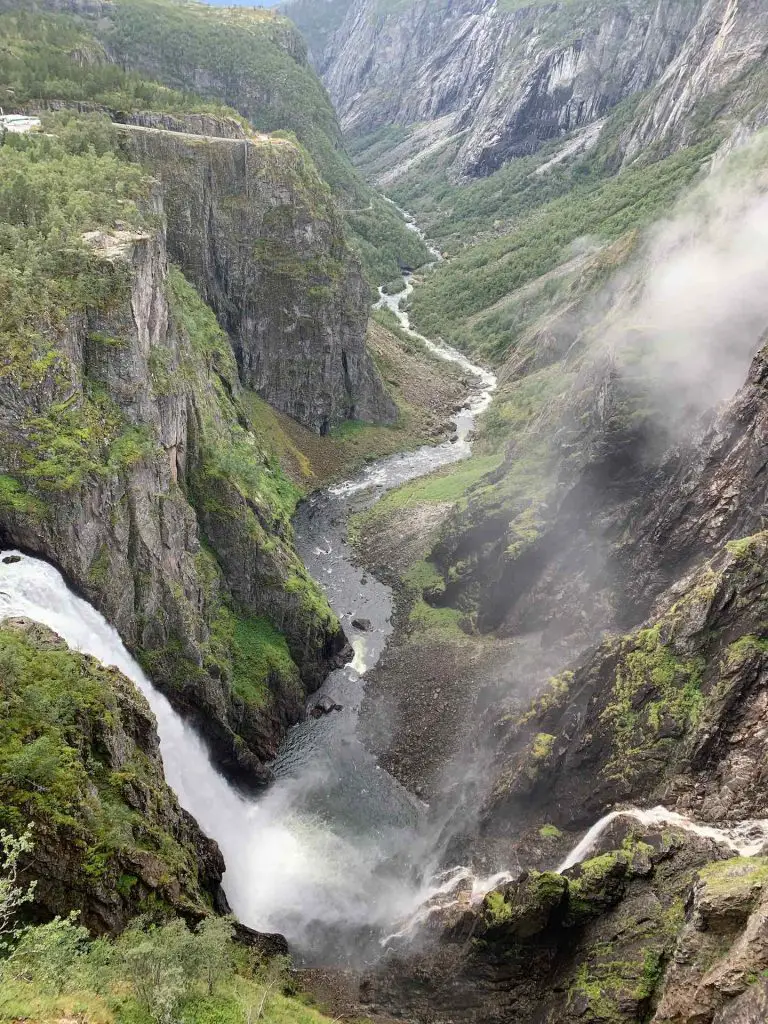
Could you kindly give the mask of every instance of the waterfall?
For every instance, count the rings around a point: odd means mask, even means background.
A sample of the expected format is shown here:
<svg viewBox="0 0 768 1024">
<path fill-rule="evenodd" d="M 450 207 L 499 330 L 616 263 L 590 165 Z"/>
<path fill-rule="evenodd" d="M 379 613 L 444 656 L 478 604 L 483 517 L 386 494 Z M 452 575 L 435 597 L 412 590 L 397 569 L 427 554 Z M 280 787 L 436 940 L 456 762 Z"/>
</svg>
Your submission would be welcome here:
<svg viewBox="0 0 768 1024">
<path fill-rule="evenodd" d="M 659 806 L 646 810 L 629 808 L 612 811 L 596 822 L 557 868 L 557 873 L 562 873 L 587 858 L 594 850 L 600 837 L 613 822 L 622 817 L 630 818 L 648 827 L 668 825 L 704 838 L 708 838 L 726 845 L 736 854 L 742 856 L 753 856 L 758 854 L 768 839 L 768 820 L 762 819 L 747 820 L 730 827 L 719 827 L 698 823 L 678 813 Z"/>
<path fill-rule="evenodd" d="M 166 780 L 176 793 L 182 806 L 193 815 L 205 833 L 217 841 L 227 863 L 223 886 L 233 911 L 243 923 L 260 930 L 281 931 L 297 944 L 310 939 L 313 927 L 381 926 L 410 912 L 422 890 L 402 868 L 388 874 L 380 872 L 384 854 L 398 852 L 393 848 L 382 853 L 383 840 L 392 840 L 373 826 L 365 839 L 332 828 L 333 823 L 307 810 L 302 802 L 309 788 L 323 786 L 322 770 L 314 764 L 311 777 L 279 779 L 262 797 L 248 798 L 237 792 L 213 767 L 206 745 L 149 680 L 126 649 L 117 632 L 93 607 L 70 591 L 59 572 L 49 563 L 12 551 L 0 552 L 0 619 L 22 616 L 46 625 L 64 639 L 70 647 L 120 669 L 146 697 L 156 718 Z"/>
</svg>

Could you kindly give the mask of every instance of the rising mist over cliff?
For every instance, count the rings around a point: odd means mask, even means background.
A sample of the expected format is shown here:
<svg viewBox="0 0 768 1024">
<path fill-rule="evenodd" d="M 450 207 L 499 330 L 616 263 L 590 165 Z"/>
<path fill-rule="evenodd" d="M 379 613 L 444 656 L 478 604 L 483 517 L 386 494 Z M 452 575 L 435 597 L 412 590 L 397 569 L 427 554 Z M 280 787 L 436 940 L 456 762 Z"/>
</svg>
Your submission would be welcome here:
<svg viewBox="0 0 768 1024">
<path fill-rule="evenodd" d="M 89 1024 L 396 1019 L 439 1024 L 757 1024 L 766 1018 L 765 883 L 768 855 L 766 488 L 768 288 L 768 12 L 759 0 L 291 0 L 278 10 L 157 0 L 0 0 L 0 104 L 14 116 L 0 138 L 0 541 L 0 820 L 0 932 L 9 891 L 14 931 L 0 948 L 0 1017 Z M 292 997 L 308 987 L 323 1013 Z"/>
</svg>

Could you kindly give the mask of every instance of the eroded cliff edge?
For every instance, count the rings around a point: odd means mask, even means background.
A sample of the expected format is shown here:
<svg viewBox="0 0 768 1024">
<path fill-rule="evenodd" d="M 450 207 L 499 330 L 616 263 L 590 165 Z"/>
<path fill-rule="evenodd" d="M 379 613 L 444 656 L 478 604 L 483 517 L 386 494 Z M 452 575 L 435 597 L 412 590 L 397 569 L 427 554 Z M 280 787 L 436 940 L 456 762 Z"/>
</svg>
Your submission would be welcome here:
<svg viewBox="0 0 768 1024">
<path fill-rule="evenodd" d="M 193 287 L 167 259 L 165 210 L 161 192 L 136 165 L 117 164 L 111 149 L 97 157 L 64 151 L 64 145 L 48 168 L 65 195 L 77 175 L 85 175 L 74 223 L 112 222 L 113 227 L 63 239 L 50 235 L 48 245 L 57 263 L 46 290 L 33 296 L 24 288 L 6 310 L 14 334 L 2 377 L 3 494 L 2 540 L 47 557 L 107 616 L 177 707 L 189 714 L 211 741 L 220 765 L 247 778 L 260 779 L 284 729 L 302 714 L 306 692 L 315 688 L 345 649 L 344 633 L 293 549 L 290 518 L 298 493 L 261 448 L 239 399 L 240 385 L 231 343 Z M 102 172 L 114 191 L 116 207 L 109 217 L 103 209 Z M 22 211 L 16 230 L 23 237 L 28 213 Z M 30 154 L 23 150 L 12 158 L 20 167 Z"/>
<path fill-rule="evenodd" d="M 347 247 L 343 226 L 329 190 L 298 145 L 284 139 L 261 136 L 234 140 L 127 125 L 122 128 L 133 156 L 152 171 L 162 184 L 170 255 L 197 288 L 233 341 L 242 383 L 280 409 L 320 434 L 347 419 L 392 423 L 397 413 L 365 346 L 369 293 L 360 266 Z"/>
</svg>

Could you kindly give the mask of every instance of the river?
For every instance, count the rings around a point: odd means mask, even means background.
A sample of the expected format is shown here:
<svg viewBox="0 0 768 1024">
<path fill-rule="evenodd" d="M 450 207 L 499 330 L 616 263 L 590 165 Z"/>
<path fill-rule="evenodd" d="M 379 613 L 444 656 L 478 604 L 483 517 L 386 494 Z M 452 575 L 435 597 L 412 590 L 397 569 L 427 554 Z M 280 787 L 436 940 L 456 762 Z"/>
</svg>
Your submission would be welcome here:
<svg viewBox="0 0 768 1024">
<path fill-rule="evenodd" d="M 355 655 L 352 663 L 331 674 L 310 705 L 327 693 L 343 708 L 320 719 L 308 718 L 288 732 L 274 764 L 275 782 L 259 797 L 244 797 L 214 770 L 203 742 L 152 685 L 109 624 L 97 611 L 70 591 L 54 567 L 26 555 L 0 562 L 0 617 L 22 615 L 47 624 L 73 647 L 121 669 L 146 696 L 156 717 L 167 781 L 207 834 L 219 841 L 227 867 L 223 885 L 233 910 L 244 923 L 259 930 L 282 932 L 306 961 L 334 962 L 371 959 L 379 948 L 380 938 L 410 916 L 435 890 L 432 858 L 423 824 L 426 808 L 381 768 L 357 737 L 358 716 L 364 688 L 363 674 L 377 663 L 391 633 L 392 597 L 390 589 L 358 567 L 344 537 L 350 511 L 371 505 L 387 490 L 469 456 L 472 426 L 490 401 L 496 378 L 449 347 L 421 339 L 438 357 L 457 363 L 479 380 L 478 391 L 457 418 L 457 439 L 377 461 L 352 479 L 313 496 L 299 508 L 295 522 L 297 545 L 313 577 L 321 584 L 353 644 Z M 399 303 L 410 295 L 411 281 L 407 279 L 399 296 L 381 295 L 380 303 L 395 312 L 403 329 L 417 337 Z M 371 628 L 363 632 L 350 625 L 354 617 L 370 620 Z"/>
</svg>

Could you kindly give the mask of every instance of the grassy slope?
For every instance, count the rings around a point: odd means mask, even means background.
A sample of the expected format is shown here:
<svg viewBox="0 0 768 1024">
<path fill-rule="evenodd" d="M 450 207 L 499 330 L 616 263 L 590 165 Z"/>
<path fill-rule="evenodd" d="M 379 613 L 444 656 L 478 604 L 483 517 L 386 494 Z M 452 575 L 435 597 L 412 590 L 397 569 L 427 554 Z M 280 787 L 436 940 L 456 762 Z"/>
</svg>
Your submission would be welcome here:
<svg viewBox="0 0 768 1024">
<path fill-rule="evenodd" d="M 54 1024 L 75 1019 L 83 1024 L 157 1024 L 182 1020 L 188 1024 L 238 1024 L 250 1020 L 261 1020 L 268 1024 L 329 1024 L 329 1019 L 298 994 L 285 956 L 268 961 L 232 940 L 231 921 L 210 917 L 192 932 L 179 918 L 160 921 L 139 920 L 115 940 L 91 940 L 71 921 L 27 929 L 9 959 L 0 961 L 0 1021 L 26 1020 L 35 1024 Z"/>
</svg>

